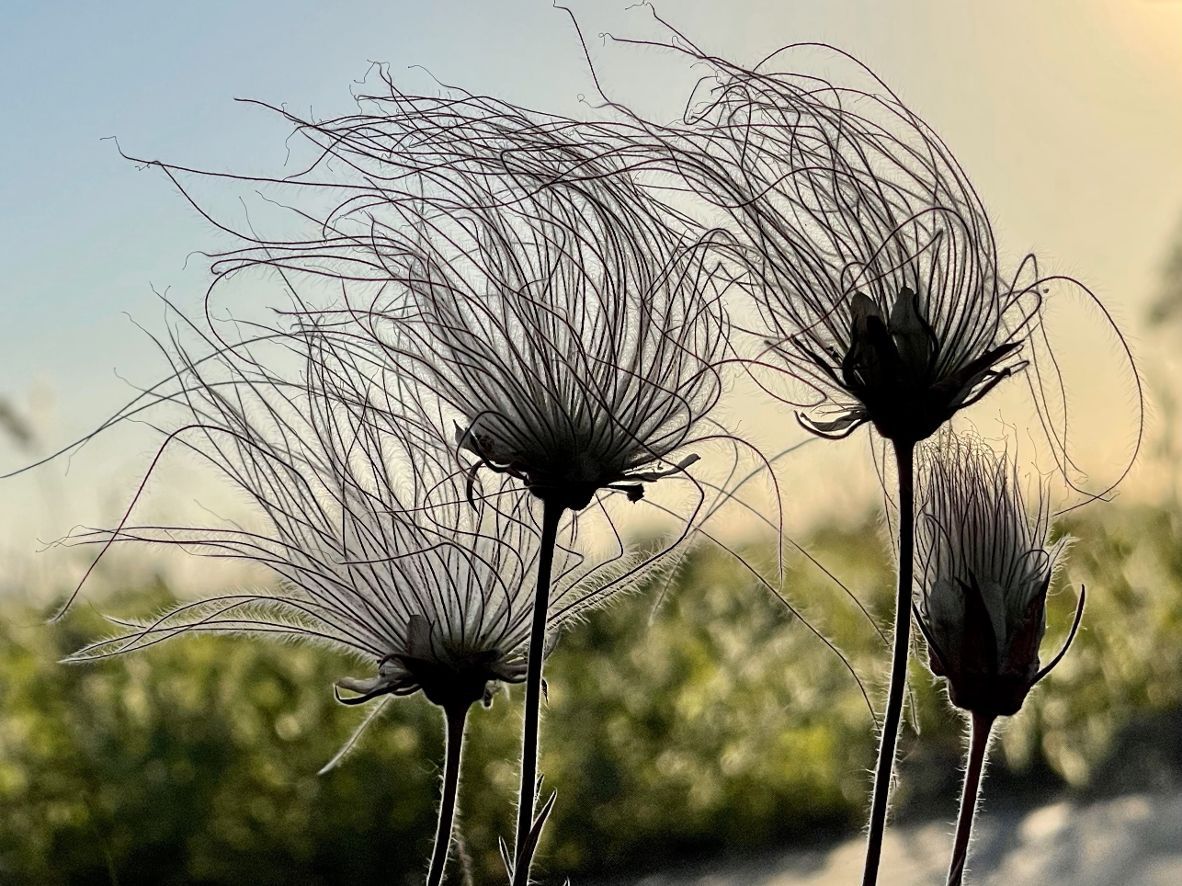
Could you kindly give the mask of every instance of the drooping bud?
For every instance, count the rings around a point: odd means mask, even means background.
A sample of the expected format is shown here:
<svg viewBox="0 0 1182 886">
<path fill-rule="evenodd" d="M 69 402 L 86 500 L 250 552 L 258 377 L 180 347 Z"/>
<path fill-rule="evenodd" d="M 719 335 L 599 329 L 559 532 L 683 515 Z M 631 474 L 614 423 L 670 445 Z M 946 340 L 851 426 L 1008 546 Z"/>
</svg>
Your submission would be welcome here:
<svg viewBox="0 0 1182 886">
<path fill-rule="evenodd" d="M 950 700 L 959 708 L 990 718 L 1012 715 L 1020 709 L 1031 689 L 1059 662 L 1073 638 L 1082 616 L 1085 594 L 1081 591 L 1075 622 L 1065 646 L 1045 668 L 1041 666 L 1039 651 L 1046 627 L 1046 597 L 1057 562 L 1067 543 L 1066 538 L 1047 546 L 1049 514 L 1041 495 L 1035 517 L 1028 515 L 1016 474 L 1010 462 L 984 445 L 947 432 L 922 451 L 919 489 L 920 515 L 917 525 L 917 551 L 921 592 L 916 618 L 927 642 L 931 672 L 947 681 Z"/>
</svg>

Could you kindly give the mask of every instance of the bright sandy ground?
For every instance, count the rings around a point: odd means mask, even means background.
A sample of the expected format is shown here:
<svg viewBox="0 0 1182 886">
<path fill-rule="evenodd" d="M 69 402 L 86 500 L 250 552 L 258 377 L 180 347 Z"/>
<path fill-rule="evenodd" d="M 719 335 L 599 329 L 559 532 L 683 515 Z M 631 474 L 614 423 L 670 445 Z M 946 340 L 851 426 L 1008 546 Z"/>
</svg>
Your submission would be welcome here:
<svg viewBox="0 0 1182 886">
<path fill-rule="evenodd" d="M 1034 810 L 985 810 L 977 822 L 975 845 L 966 884 L 1009 886 L 1175 886 L 1182 883 L 1182 797 L 1139 794 L 1083 805 L 1060 801 Z M 811 851 L 795 851 L 751 860 L 749 864 L 706 866 L 698 872 L 656 875 L 634 881 L 633 886 L 815 886 L 861 882 L 862 841 L 855 839 Z M 941 822 L 898 826 L 888 834 L 880 883 L 886 886 L 942 884 L 952 828 Z"/>
</svg>

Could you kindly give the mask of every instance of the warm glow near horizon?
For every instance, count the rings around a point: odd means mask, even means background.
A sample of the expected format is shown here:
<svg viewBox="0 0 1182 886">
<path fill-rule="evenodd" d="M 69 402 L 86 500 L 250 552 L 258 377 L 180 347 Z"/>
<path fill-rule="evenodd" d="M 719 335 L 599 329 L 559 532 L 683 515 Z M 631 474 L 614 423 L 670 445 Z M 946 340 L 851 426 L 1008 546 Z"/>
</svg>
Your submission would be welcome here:
<svg viewBox="0 0 1182 886">
<path fill-rule="evenodd" d="M 263 114 L 230 101 L 233 96 L 255 96 L 327 114 L 348 108 L 347 89 L 373 58 L 389 60 L 408 83 L 426 82 L 409 64 L 425 64 L 440 79 L 542 108 L 577 113 L 591 88 L 569 20 L 547 2 L 516 1 L 508 11 L 452 1 L 435 4 L 356 4 L 346 16 L 311 3 L 239 13 L 215 4 L 201 13 L 116 3 L 67 17 L 31 6 L 14 15 L 0 41 L 0 110 L 13 136 L 0 146 L 0 201 L 19 209 L 0 216 L 3 257 L 0 397 L 11 401 L 40 433 L 36 451 L 0 442 L 0 471 L 87 432 L 135 390 L 158 374 L 159 360 L 148 338 L 123 316 L 159 331 L 164 314 L 150 287 L 161 288 L 192 310 L 206 283 L 193 250 L 226 245 L 158 175 L 138 172 L 100 138 L 116 135 L 125 150 L 206 166 L 272 171 L 284 163 L 284 132 Z M 913 1 L 889 6 L 842 2 L 716 4 L 703 1 L 659 6 L 712 50 L 749 62 L 782 43 L 816 38 L 846 47 L 870 64 L 945 137 L 984 197 L 1008 262 L 1035 250 L 1047 271 L 1078 276 L 1108 305 L 1129 336 L 1151 382 L 1177 386 L 1168 337 L 1143 325 L 1182 208 L 1182 2 L 1008 2 L 966 5 Z M 130 433 L 88 446 L 65 476 L 65 463 L 0 486 L 0 558 L 24 564 L 42 540 L 60 537 L 76 522 L 110 522 L 141 475 L 153 448 L 151 435 Z M 1066 371 L 1080 382 L 1072 420 L 1084 429 L 1083 459 L 1113 463 L 1131 444 L 1132 379 L 1117 372 L 1122 352 L 1091 312 L 1083 321 L 1064 315 L 1056 328 Z M 785 497 L 795 528 L 872 504 L 875 475 L 864 436 L 842 444 L 809 446 L 808 460 L 785 470 Z M 595 35 L 647 27 L 643 11 L 576 3 L 593 54 L 606 56 L 631 97 L 676 114 L 682 100 L 659 72 L 670 58 L 610 53 Z M 746 395 L 729 407 L 730 418 L 771 453 L 802 436 L 790 411 Z M 983 433 L 1027 420 L 1017 390 L 982 403 L 970 416 Z M 1152 473 L 1140 470 L 1121 491 L 1129 499 L 1162 497 Z M 200 501 L 202 483 L 183 476 L 160 503 Z M 1150 408 L 1149 439 L 1160 439 L 1160 412 Z M 332 30 L 331 46 L 315 36 Z"/>
</svg>

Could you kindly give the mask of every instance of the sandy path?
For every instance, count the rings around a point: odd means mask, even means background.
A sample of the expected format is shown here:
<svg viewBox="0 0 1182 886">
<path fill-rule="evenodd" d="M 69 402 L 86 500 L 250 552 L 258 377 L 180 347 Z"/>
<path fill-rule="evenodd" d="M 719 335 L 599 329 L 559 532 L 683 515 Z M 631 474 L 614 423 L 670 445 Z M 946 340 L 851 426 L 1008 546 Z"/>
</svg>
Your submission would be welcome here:
<svg viewBox="0 0 1182 886">
<path fill-rule="evenodd" d="M 967 883 L 1002 886 L 1182 886 L 1182 795 L 1139 794 L 1086 804 L 1061 801 L 1033 810 L 984 810 L 976 826 L 977 833 Z M 656 875 L 619 883 L 637 886 L 812 886 L 859 883 L 863 849 L 859 838 L 814 850 L 796 850 L 726 865 L 704 865 L 699 871 Z M 950 823 L 926 823 L 899 826 L 889 832 L 884 851 L 882 886 L 941 884 L 952 837 Z"/>
</svg>

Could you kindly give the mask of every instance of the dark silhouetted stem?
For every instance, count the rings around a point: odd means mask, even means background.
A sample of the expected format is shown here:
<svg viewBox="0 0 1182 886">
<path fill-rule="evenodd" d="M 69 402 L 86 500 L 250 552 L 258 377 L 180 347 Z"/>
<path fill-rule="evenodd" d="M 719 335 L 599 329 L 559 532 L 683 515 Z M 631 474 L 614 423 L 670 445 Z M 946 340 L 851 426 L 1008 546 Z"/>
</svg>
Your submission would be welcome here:
<svg viewBox="0 0 1182 886">
<path fill-rule="evenodd" d="M 910 641 L 913 572 L 914 517 L 914 444 L 895 441 L 894 446 L 898 478 L 899 518 L 898 525 L 899 555 L 894 638 L 890 681 L 875 776 L 863 881 L 863 886 L 876 886 L 891 787 L 898 735 L 906 686 Z"/>
<path fill-rule="evenodd" d="M 445 730 L 445 758 L 440 808 L 434 846 L 427 878 L 427 886 L 438 886 L 442 882 L 451 844 L 455 814 L 463 740 L 469 706 L 465 704 L 456 704 L 444 708 Z"/>
<path fill-rule="evenodd" d="M 958 886 L 962 883 L 973 823 L 977 807 L 981 778 L 991 730 L 994 722 L 993 718 L 973 713 L 971 723 L 971 736 L 954 847 L 947 880 L 948 886 Z"/>
<path fill-rule="evenodd" d="M 525 707 L 523 721 L 521 775 L 512 886 L 524 886 L 528 883 L 533 851 L 526 852 L 525 847 L 533 824 L 537 778 L 542 671 L 553 558 L 559 524 L 564 508 L 548 500 L 543 500 L 542 533 L 527 666 Z"/>
</svg>

